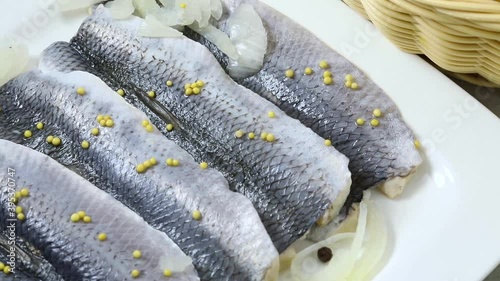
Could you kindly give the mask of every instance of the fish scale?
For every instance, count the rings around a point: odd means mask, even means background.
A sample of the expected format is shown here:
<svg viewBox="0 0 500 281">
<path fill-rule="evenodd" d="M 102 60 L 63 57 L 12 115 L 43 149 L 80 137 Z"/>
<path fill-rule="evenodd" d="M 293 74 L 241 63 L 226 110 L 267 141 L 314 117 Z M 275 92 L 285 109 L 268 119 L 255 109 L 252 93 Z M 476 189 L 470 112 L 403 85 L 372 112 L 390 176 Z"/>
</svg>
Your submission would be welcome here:
<svg viewBox="0 0 500 281">
<path fill-rule="evenodd" d="M 299 238 L 331 207 L 331 213 L 336 213 L 347 195 L 350 179 L 346 159 L 333 148 L 324 146 L 323 140 L 295 120 L 291 119 L 278 108 L 230 80 L 207 50 L 198 44 L 184 38 L 163 39 L 141 38 L 136 35 L 141 19 L 133 18 L 123 21 L 112 21 L 103 7 L 98 7 L 83 24 L 71 44 L 97 71 L 99 76 L 125 87 L 135 89 L 134 93 L 140 97 L 152 89 L 157 95 L 154 100 L 139 98 L 152 109 L 159 102 L 175 119 L 188 139 L 176 141 L 184 147 L 186 143 L 194 144 L 200 153 L 190 152 L 201 160 L 220 170 L 228 180 L 232 189 L 242 193 L 252 200 L 278 250 L 283 251 L 295 240 Z M 269 144 L 258 137 L 254 140 L 248 140 L 246 136 L 239 139 L 234 136 L 236 130 L 253 131 L 258 135 L 264 131 L 275 134 L 277 140 Z M 184 83 L 192 83 L 200 78 L 206 83 L 200 95 L 187 97 L 184 93 Z M 290 201 L 291 196 L 275 197 L 280 189 L 300 194 L 303 206 Z M 269 166 L 273 155 L 284 158 L 278 165 Z M 277 112 L 277 118 L 267 118 L 267 111 Z M 167 79 L 175 82 L 173 87 L 164 86 Z M 283 185 L 290 183 L 286 177 L 294 179 L 293 186 Z M 155 114 L 166 115 L 164 111 L 152 110 Z"/>
<path fill-rule="evenodd" d="M 353 183 L 346 207 L 361 199 L 363 190 L 377 186 L 399 189 L 400 179 L 404 179 L 413 173 L 422 160 L 413 143 L 414 139 L 413 133 L 405 123 L 396 105 L 374 82 L 352 63 L 334 51 L 308 31 L 284 15 L 257 0 L 223 0 L 227 12 L 223 15 L 220 21 L 213 23 L 221 29 L 226 30 L 227 19 L 238 6 L 244 3 L 252 5 L 262 21 L 268 35 L 268 46 L 262 69 L 254 75 L 237 82 L 272 102 L 292 117 L 297 119 L 325 139 L 331 139 L 334 147 L 350 159 L 349 168 L 352 173 Z M 216 46 L 194 32 L 187 29 L 184 34 L 188 37 L 203 44 L 213 53 L 223 68 L 227 70 L 228 58 Z M 372 111 L 376 108 L 380 108 L 383 114 L 378 127 L 370 127 L 369 122 L 373 118 Z M 352 74 L 360 89 L 354 90 L 344 86 L 344 78 L 345 74 Z M 324 85 L 322 75 L 325 70 L 332 71 L 334 83 L 330 85 Z M 287 69 L 295 69 L 295 76 L 291 79 L 284 77 Z M 327 69 L 321 69 L 318 65 L 324 59 L 331 66 Z M 303 74 L 305 67 L 312 67 L 314 72 L 311 76 Z M 357 126 L 356 118 L 364 118 L 366 122 L 365 126 Z"/>
<path fill-rule="evenodd" d="M 43 117 L 47 129 L 52 127 L 60 129 L 53 134 L 67 133 L 61 145 L 54 150 L 59 153 L 49 155 L 61 162 L 67 163 L 89 180 L 138 213 L 154 227 L 164 232 L 184 251 L 193 258 L 193 262 L 202 280 L 261 280 L 271 268 L 277 253 L 258 216 L 250 201 L 243 196 L 230 191 L 227 183 L 221 174 L 212 169 L 202 170 L 189 154 L 167 139 L 156 128 L 149 134 L 142 125 L 142 120 L 148 120 L 145 114 L 128 104 L 96 77 L 84 72 L 63 73 L 51 71 L 45 68 L 43 73 L 35 69 L 14 79 L 0 89 L 0 101 L 4 107 L 3 115 L 0 121 L 0 138 L 11 139 L 43 152 L 54 147 L 42 141 L 47 137 L 42 130 L 29 139 L 18 139 L 21 133 L 11 129 L 23 126 L 27 128 L 39 120 L 24 119 L 23 123 L 12 122 L 19 116 L 27 116 L 35 112 Z M 159 163 L 143 174 L 136 173 L 136 165 L 154 156 Z M 96 119 L 97 114 L 110 114 L 116 124 L 111 128 L 98 126 Z M 163 162 L 169 157 L 180 159 L 180 167 L 167 167 Z M 202 221 L 195 221 L 190 213 L 197 209 L 203 213 Z M 92 144 L 88 150 L 81 149 L 80 144 L 85 138 Z M 100 136 L 90 136 L 90 130 L 94 127 L 100 127 Z M 74 90 L 80 86 L 84 87 L 87 93 L 81 97 Z M 226 228 L 225 224 L 231 224 L 234 228 Z M 57 151 L 64 150 L 64 154 Z"/>
<path fill-rule="evenodd" d="M 17 205 L 22 207 L 26 217 L 25 221 L 16 221 L 16 234 L 24 238 L 35 246 L 54 267 L 64 280 L 102 280 L 110 281 L 134 280 L 130 273 L 132 269 L 140 269 L 143 277 L 149 280 L 164 280 L 163 271 L 169 265 L 162 262 L 162 258 L 191 260 L 165 234 L 152 228 L 139 216 L 104 192 L 47 156 L 23 146 L 0 139 L 0 159 L 3 164 L 15 171 L 14 175 L 7 176 L 7 169 L 2 169 L 0 176 L 2 182 L 0 195 L 2 222 L 4 226 L 8 223 L 9 194 L 7 177 L 15 180 L 16 186 L 29 188 L 29 196 L 20 198 Z M 176 272 L 172 280 L 200 280 L 190 261 L 185 268 Z M 93 218 L 91 223 L 74 223 L 70 221 L 71 214 L 83 209 Z M 100 232 L 108 233 L 108 241 L 99 242 L 96 237 Z M 132 252 L 139 248 L 143 254 L 142 259 L 133 259 Z"/>
</svg>

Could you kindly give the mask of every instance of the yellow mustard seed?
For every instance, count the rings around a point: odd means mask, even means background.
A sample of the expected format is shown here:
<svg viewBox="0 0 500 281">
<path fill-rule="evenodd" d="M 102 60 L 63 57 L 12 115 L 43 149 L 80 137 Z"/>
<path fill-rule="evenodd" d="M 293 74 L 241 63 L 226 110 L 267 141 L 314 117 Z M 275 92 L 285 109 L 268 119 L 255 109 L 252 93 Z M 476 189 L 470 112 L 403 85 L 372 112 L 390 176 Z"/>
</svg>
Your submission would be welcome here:
<svg viewBox="0 0 500 281">
<path fill-rule="evenodd" d="M 117 92 L 120 96 L 124 96 L 125 94 L 124 90 L 122 89 L 118 89 Z"/>
<path fill-rule="evenodd" d="M 36 124 L 36 128 L 39 130 L 42 130 L 44 127 L 44 123 L 43 122 L 39 122 Z"/>
<path fill-rule="evenodd" d="M 186 90 L 190 88 L 191 88 L 191 84 L 190 83 L 186 83 L 184 86 L 185 91 Z"/>
<path fill-rule="evenodd" d="M 102 119 L 103 120 L 99 121 L 99 124 L 103 127 L 107 126 L 106 125 L 106 121 L 108 120 Z"/>
<path fill-rule="evenodd" d="M 359 85 L 355 82 L 354 81 L 351 85 L 351 89 L 355 89 L 354 90 L 359 88 Z"/>
<path fill-rule="evenodd" d="M 381 110 L 377 108 L 378 109 L 374 109 L 373 111 L 373 115 L 376 117 L 380 117 L 382 115 L 382 111 Z"/>
<path fill-rule="evenodd" d="M 82 87 L 78 87 L 76 91 L 78 95 L 83 96 L 81 95 L 85 95 L 86 92 L 84 88 Z"/>
<path fill-rule="evenodd" d="M 185 3 L 181 3 L 180 6 L 181 8 L 185 9 L 187 6 L 187 4 Z"/>
<path fill-rule="evenodd" d="M 414 140 L 414 144 L 415 148 L 420 149 L 421 148 L 421 144 L 420 141 L 416 140 Z"/>
<path fill-rule="evenodd" d="M 329 71 L 324 71 L 323 76 L 324 78 L 328 77 L 332 77 L 332 73 Z"/>
<path fill-rule="evenodd" d="M 153 132 L 154 131 L 154 127 L 150 124 L 148 124 L 145 128 L 147 132 Z"/>
<path fill-rule="evenodd" d="M 99 135 L 99 129 L 97 128 L 92 128 L 91 130 L 91 134 L 95 136 Z"/>
<path fill-rule="evenodd" d="M 207 169 L 208 167 L 208 163 L 206 162 L 201 162 L 200 164 L 200 168 L 203 169 Z"/>
<path fill-rule="evenodd" d="M 185 95 L 189 96 L 193 94 L 193 89 L 191 88 L 189 88 L 185 90 Z"/>
<path fill-rule="evenodd" d="M 83 149 L 88 149 L 90 145 L 90 144 L 87 140 L 83 140 L 85 141 L 82 141 L 81 145 Z"/>
<path fill-rule="evenodd" d="M 82 210 L 80 211 L 77 212 L 77 213 L 82 220 L 86 215 L 86 212 Z"/>
<path fill-rule="evenodd" d="M 324 77 L 323 82 L 325 85 L 329 85 L 333 83 L 333 81 L 332 77 Z"/>
<path fill-rule="evenodd" d="M 170 87 L 173 86 L 173 82 L 170 80 L 169 79 L 166 83 L 166 85 Z"/>
<path fill-rule="evenodd" d="M 107 121 L 106 119 L 105 125 L 108 127 L 113 127 L 114 125 L 114 121 L 112 119 L 108 119 Z"/>
<path fill-rule="evenodd" d="M 378 125 L 380 124 L 378 119 L 373 119 L 370 121 L 370 125 L 374 127 L 380 126 Z"/>
<path fill-rule="evenodd" d="M 172 162 L 172 166 L 176 167 L 180 165 L 180 161 L 177 159 L 173 159 Z"/>
<path fill-rule="evenodd" d="M 323 60 L 319 62 L 319 66 L 320 68 L 325 69 L 329 67 L 329 65 L 327 61 Z"/>
<path fill-rule="evenodd" d="M 200 94 L 201 91 L 199 87 L 194 87 L 193 89 L 193 93 L 196 95 Z"/>
<path fill-rule="evenodd" d="M 261 135 L 261 139 L 266 140 L 266 139 L 268 135 L 268 133 L 264 132 L 262 132 Z"/>
<path fill-rule="evenodd" d="M 150 161 L 152 165 L 157 165 L 158 163 L 156 158 L 154 157 L 153 157 L 148 161 Z"/>
<path fill-rule="evenodd" d="M 353 77 L 351 74 L 346 74 L 345 77 L 346 82 L 347 81 L 351 81 L 352 83 Z"/>
<path fill-rule="evenodd" d="M 324 142 L 325 146 L 331 146 L 332 144 L 331 140 L 327 139 L 326 138 Z"/>
<path fill-rule="evenodd" d="M 294 76 L 294 71 L 291 69 L 289 69 L 285 71 L 285 76 L 288 78 L 293 78 Z"/>
<path fill-rule="evenodd" d="M 18 192 L 20 192 L 20 196 L 23 197 L 28 197 L 30 194 L 30 192 L 28 188 L 23 188 Z"/>
<path fill-rule="evenodd" d="M 3 268 L 3 273 L 7 275 L 10 274 L 11 274 L 11 267 L 7 265 Z"/>
<path fill-rule="evenodd" d="M 174 125 L 172 124 L 167 124 L 166 129 L 168 129 L 166 130 L 170 132 L 171 131 L 174 129 Z"/>
<path fill-rule="evenodd" d="M 149 91 L 147 94 L 149 98 L 155 98 L 156 94 L 154 91 Z"/>
<path fill-rule="evenodd" d="M 136 166 L 136 170 L 138 173 L 142 173 L 146 171 L 146 166 L 145 168 L 144 164 L 139 164 Z"/>
<path fill-rule="evenodd" d="M 195 82 L 193 83 L 191 83 L 190 87 L 194 89 L 196 86 L 197 88 L 197 83 Z"/>
<path fill-rule="evenodd" d="M 306 67 L 304 73 L 306 75 L 311 75 L 313 72 L 312 68 L 310 67 Z"/>
<path fill-rule="evenodd" d="M 25 219 L 26 218 L 24 213 L 21 213 L 17 214 L 17 219 L 20 221 L 24 221 Z"/>
<path fill-rule="evenodd" d="M 23 213 L 23 208 L 20 206 L 16 206 L 15 211 L 16 214 Z"/>
<path fill-rule="evenodd" d="M 47 143 L 52 143 L 52 142 L 54 138 L 53 136 L 49 135 L 46 139 Z"/>
<path fill-rule="evenodd" d="M 91 223 L 92 221 L 91 217 L 89 216 L 84 216 L 83 219 L 84 223 Z"/>
<path fill-rule="evenodd" d="M 352 83 L 351 81 L 346 81 L 345 84 L 346 87 L 349 88 L 351 87 Z"/>
<path fill-rule="evenodd" d="M 356 120 L 356 124 L 359 126 L 360 126 L 364 125 L 365 121 L 363 118 L 359 118 Z"/>
<path fill-rule="evenodd" d="M 255 137 L 255 133 L 251 132 L 249 133 L 248 134 L 248 139 L 253 140 Z"/>
<path fill-rule="evenodd" d="M 149 121 L 147 120 L 143 120 L 141 123 L 143 127 L 147 127 L 145 126 L 149 125 Z"/>
<path fill-rule="evenodd" d="M 99 122 L 104 119 L 104 116 L 100 114 L 98 114 L 96 118 L 96 121 Z"/>
<path fill-rule="evenodd" d="M 173 273 L 171 270 L 167 269 L 166 268 L 163 272 L 163 275 L 166 277 L 170 277 L 174 274 Z"/>
<path fill-rule="evenodd" d="M 26 130 L 24 133 L 24 137 L 27 138 L 33 137 L 32 136 L 32 132 L 30 130 Z"/>
<path fill-rule="evenodd" d="M 106 241 L 107 239 L 107 234 L 105 233 L 99 233 L 97 237 L 99 241 Z"/>
<path fill-rule="evenodd" d="M 172 166 L 173 164 L 173 159 L 171 158 L 167 158 L 166 161 L 166 165 L 168 166 Z"/>
<path fill-rule="evenodd" d="M 137 259 L 141 258 L 142 254 L 140 250 L 134 250 L 132 254 L 132 256 L 136 259 Z"/>
<path fill-rule="evenodd" d="M 266 141 L 271 142 L 275 141 L 275 137 L 274 135 L 270 133 L 271 134 L 267 134 L 266 139 Z"/>
<path fill-rule="evenodd" d="M 201 220 L 202 216 L 201 212 L 198 210 L 194 210 L 192 213 L 192 215 L 193 219 L 197 220 Z"/>
<path fill-rule="evenodd" d="M 203 80 L 197 80 L 196 83 L 198 87 L 203 87 L 205 84 Z"/>
<path fill-rule="evenodd" d="M 241 130 L 237 130 L 234 135 L 235 135 L 236 138 L 240 138 L 244 136 L 244 132 Z"/>
<path fill-rule="evenodd" d="M 14 193 L 14 198 L 18 199 L 22 197 L 21 194 L 21 193 L 22 192 L 18 191 Z"/>
<path fill-rule="evenodd" d="M 152 164 L 150 160 L 145 160 L 143 164 L 146 169 L 147 169 L 153 166 L 152 165 Z"/>
<path fill-rule="evenodd" d="M 77 223 L 76 222 L 80 221 L 81 218 L 78 213 L 73 213 L 70 217 L 71 222 Z"/>
<path fill-rule="evenodd" d="M 268 117 L 270 118 L 274 118 L 276 116 L 275 112 L 271 111 L 268 112 Z"/>
<path fill-rule="evenodd" d="M 61 139 L 58 137 L 54 137 L 52 140 L 52 145 L 57 146 L 59 146 L 61 143 Z"/>
</svg>

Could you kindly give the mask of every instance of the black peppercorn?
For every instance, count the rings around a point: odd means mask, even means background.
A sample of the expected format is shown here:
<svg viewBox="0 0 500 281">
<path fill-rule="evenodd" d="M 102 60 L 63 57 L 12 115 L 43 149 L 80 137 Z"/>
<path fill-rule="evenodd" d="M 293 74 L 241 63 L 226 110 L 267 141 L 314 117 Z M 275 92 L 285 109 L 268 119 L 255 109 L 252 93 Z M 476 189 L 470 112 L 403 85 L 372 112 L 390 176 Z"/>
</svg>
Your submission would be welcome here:
<svg viewBox="0 0 500 281">
<path fill-rule="evenodd" d="M 331 249 L 327 247 L 323 247 L 319 249 L 317 253 L 318 257 L 319 260 L 325 263 L 329 262 L 332 258 L 333 254 Z"/>
</svg>

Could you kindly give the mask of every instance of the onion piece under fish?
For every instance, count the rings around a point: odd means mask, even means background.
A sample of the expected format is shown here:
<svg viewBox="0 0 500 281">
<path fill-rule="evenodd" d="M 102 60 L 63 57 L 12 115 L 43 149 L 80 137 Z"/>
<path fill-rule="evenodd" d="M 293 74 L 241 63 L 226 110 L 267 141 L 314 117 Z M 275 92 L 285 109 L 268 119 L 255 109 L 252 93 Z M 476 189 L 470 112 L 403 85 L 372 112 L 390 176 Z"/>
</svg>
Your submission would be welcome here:
<svg viewBox="0 0 500 281">
<path fill-rule="evenodd" d="M 111 13 L 112 18 L 117 19 L 124 19 L 128 17 L 134 13 L 135 9 L 134 5 L 133 4 L 133 0 L 115 0 L 109 2 L 105 4 L 105 7 L 109 9 Z"/>
<path fill-rule="evenodd" d="M 138 34 L 139 36 L 148 37 L 181 37 L 183 34 L 177 30 L 162 23 L 155 17 L 151 15 L 147 15 L 143 21 L 139 29 Z"/>
<path fill-rule="evenodd" d="M 385 253 L 388 240 L 387 233 L 387 227 L 381 213 L 374 202 L 369 199 L 369 192 L 365 192 L 365 197 L 360 204 L 357 227 L 355 233 L 344 233 L 336 234 L 325 240 L 314 244 L 299 252 L 292 262 L 291 269 L 291 276 L 293 280 L 304 281 L 335 280 L 352 281 L 360 281 L 369 280 L 376 272 L 377 268 Z M 333 252 L 333 258 L 327 263 L 323 263 L 318 260 L 317 255 L 317 251 L 323 247 L 329 247 Z"/>
<path fill-rule="evenodd" d="M 255 74 L 262 68 L 264 59 L 267 49 L 267 34 L 260 17 L 251 5 L 247 4 L 242 4 L 237 8 L 229 18 L 227 22 L 227 26 L 230 36 L 231 42 L 234 44 L 239 56 L 237 60 L 233 59 L 230 61 L 228 67 L 230 76 L 237 79 L 241 79 L 246 78 Z"/>
<path fill-rule="evenodd" d="M 190 28 L 207 39 L 209 41 L 216 45 L 218 48 L 220 50 L 227 55 L 230 59 L 235 60 L 239 57 L 238 53 L 235 47 L 227 35 L 222 31 L 210 24 L 203 28 L 201 28 L 195 23 L 191 25 L 190 24 Z"/>
<path fill-rule="evenodd" d="M 2 62 L 0 65 L 0 86 L 4 84 L 11 79 L 15 77 L 25 71 L 29 61 L 29 53 L 28 49 L 25 45 L 19 44 L 12 44 L 8 43 L 4 40 L 0 40 L 0 61 Z"/>
</svg>

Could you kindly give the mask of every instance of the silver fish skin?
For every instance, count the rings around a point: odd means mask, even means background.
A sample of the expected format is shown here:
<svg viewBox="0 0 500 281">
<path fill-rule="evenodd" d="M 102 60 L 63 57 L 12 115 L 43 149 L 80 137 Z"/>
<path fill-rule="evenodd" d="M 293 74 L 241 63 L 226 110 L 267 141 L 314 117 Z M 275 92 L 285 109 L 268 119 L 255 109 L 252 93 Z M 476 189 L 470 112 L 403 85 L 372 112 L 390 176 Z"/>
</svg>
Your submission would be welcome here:
<svg viewBox="0 0 500 281">
<path fill-rule="evenodd" d="M 1 188 L 0 198 L 3 224 L 8 224 L 12 218 L 17 233 L 40 250 L 46 258 L 66 280 L 102 280 L 111 281 L 134 280 L 130 273 L 134 269 L 140 270 L 142 278 L 149 280 L 164 280 L 163 271 L 173 265 L 175 261 L 182 261 L 177 270 L 172 276 L 172 280 L 192 281 L 200 280 L 190 260 L 166 234 L 154 229 L 135 213 L 106 193 L 49 157 L 26 147 L 0 139 L 0 163 L 6 167 L 0 170 Z M 92 223 L 72 222 L 70 217 L 82 209 L 92 218 Z M 19 198 L 17 204 L 11 202 L 15 192 L 27 187 L 30 192 L 29 196 Z M 23 221 L 16 219 L 15 208 L 21 206 L 26 218 Z M 142 252 L 141 259 L 135 259 L 132 254 L 136 249 Z M 97 237 L 101 233 L 107 233 L 107 241 L 99 241 Z"/>
<path fill-rule="evenodd" d="M 148 132 L 142 124 L 143 120 L 150 121 L 144 113 L 133 107 L 96 77 L 84 72 L 62 73 L 45 69 L 45 73 L 35 69 L 10 81 L 0 89 L 0 101 L 2 108 L 0 123 L 0 138 L 11 140 L 47 154 L 84 177 L 136 212 L 153 227 L 165 233 L 190 257 L 202 280 L 262 280 L 273 267 L 273 263 L 278 254 L 259 217 L 249 200 L 242 195 L 229 190 L 227 182 L 220 173 L 212 169 L 201 169 L 189 154 L 164 136 L 152 125 L 153 132 Z M 95 120 L 99 114 L 111 116 L 115 124 L 111 127 L 103 127 Z M 154 157 L 158 163 L 143 173 L 136 172 L 137 166 Z M 62 144 L 56 147 L 46 142 L 47 135 L 61 136 Z M 179 160 L 179 166 L 175 167 L 164 165 L 167 158 Z M 201 221 L 195 220 L 191 214 L 198 209 L 202 213 Z M 34 134 L 31 138 L 23 138 L 23 132 L 29 128 Z M 34 129 L 35 124 L 40 121 L 46 123 L 43 130 Z M 80 146 L 85 139 L 91 144 L 87 150 Z M 95 127 L 99 128 L 99 135 L 93 136 L 90 130 Z M 85 88 L 85 95 L 79 95 L 76 91 L 80 87 Z"/>
<path fill-rule="evenodd" d="M 42 253 L 31 244 L 14 233 L 10 231 L 4 223 L 10 223 L 2 217 L 0 217 L 0 262 L 13 268 L 14 266 L 13 273 L 5 277 L 6 281 L 12 280 L 33 281 L 45 280 L 56 281 L 64 281 L 64 279 L 57 273 L 55 269 L 42 255 Z M 0 215 L 3 216 L 1 210 Z"/>
<path fill-rule="evenodd" d="M 142 19 L 134 17 L 121 21 L 113 21 L 102 5 L 84 22 L 71 43 L 101 74 L 114 80 L 117 85 L 134 89 L 137 96 L 145 96 L 148 91 L 155 91 L 156 99 L 141 98 L 152 107 L 160 106 L 172 116 L 189 138 L 186 142 L 193 144 L 203 153 L 195 158 L 208 162 L 213 167 L 221 171 L 228 180 L 232 189 L 246 195 L 252 201 L 277 249 L 281 253 L 293 242 L 304 235 L 326 213 L 327 221 L 338 213 L 349 191 L 350 173 L 347 168 L 347 158 L 330 146 L 325 146 L 323 139 L 275 106 L 251 91 L 237 84 L 226 75 L 215 59 L 205 47 L 184 37 L 176 38 L 144 38 L 137 35 Z M 184 85 L 201 79 L 205 82 L 200 95 L 184 95 Z M 271 133 L 276 137 L 275 141 L 267 142 L 258 138 L 262 132 Z M 253 141 L 247 138 L 248 132 L 254 132 L 257 136 Z M 268 118 L 268 111 L 274 111 L 277 118 Z M 164 84 L 169 79 L 175 84 L 171 88 Z M 240 130 L 246 134 L 242 137 L 236 137 L 235 133 Z M 155 111 L 156 115 L 168 115 L 164 112 Z"/>
<path fill-rule="evenodd" d="M 371 187 L 384 186 L 388 192 L 397 196 L 405 182 L 405 178 L 412 174 L 423 160 L 414 146 L 414 135 L 403 119 L 396 105 L 389 96 L 355 65 L 332 49 L 307 30 L 286 16 L 257 0 L 224 0 L 225 14 L 215 25 L 224 30 L 228 30 L 227 19 L 238 6 L 244 3 L 252 5 L 260 17 L 268 35 L 268 48 L 262 69 L 257 74 L 237 82 L 260 95 L 276 105 L 290 116 L 299 120 L 323 138 L 332 140 L 334 147 L 349 158 L 349 168 L 352 174 L 352 187 L 346 206 L 361 200 L 363 191 Z M 192 31 L 184 34 L 205 45 L 216 57 L 223 67 L 227 70 L 228 58 L 212 44 Z M 356 90 L 347 88 L 344 84 L 346 74 L 351 74 L 360 87 Z M 380 124 L 377 128 L 370 126 L 370 121 L 374 118 L 373 111 L 377 108 L 381 110 Z M 331 71 L 334 82 L 331 86 L 323 84 L 323 74 L 325 70 Z M 289 69 L 295 70 L 295 76 L 291 79 L 285 77 L 285 71 Z M 328 69 L 321 69 L 318 63 L 323 60 L 327 61 L 329 65 Z M 311 67 L 315 72 L 311 75 L 304 75 L 305 67 Z M 364 126 L 357 126 L 356 121 L 359 117 L 365 120 Z"/>
</svg>

